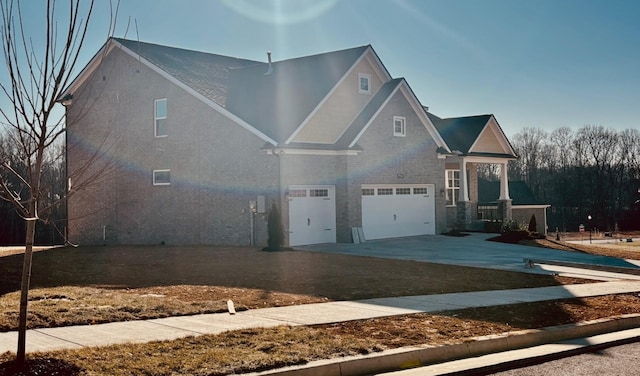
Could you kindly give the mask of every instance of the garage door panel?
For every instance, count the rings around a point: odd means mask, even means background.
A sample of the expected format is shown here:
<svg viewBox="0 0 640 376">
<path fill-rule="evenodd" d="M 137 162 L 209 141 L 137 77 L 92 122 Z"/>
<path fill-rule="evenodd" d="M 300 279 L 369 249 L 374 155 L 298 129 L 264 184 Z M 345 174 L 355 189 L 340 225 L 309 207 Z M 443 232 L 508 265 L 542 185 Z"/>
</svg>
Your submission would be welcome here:
<svg viewBox="0 0 640 376">
<path fill-rule="evenodd" d="M 331 243 L 336 241 L 335 217 L 335 188 L 332 186 L 294 186 L 290 188 L 289 211 L 289 244 L 293 246 L 297 245 L 327 243 Z M 291 195 L 292 191 L 296 195 Z"/>
<path fill-rule="evenodd" d="M 389 193 L 389 187 L 373 187 L 375 194 L 362 196 L 362 220 L 365 239 L 377 239 L 428 234 L 435 234 L 435 204 L 433 194 L 435 185 L 395 185 L 392 194 L 378 194 L 379 192 Z M 414 192 L 423 192 L 426 187 L 428 194 L 418 194 Z M 371 194 L 371 186 L 366 186 Z M 422 188 L 418 191 L 413 188 Z"/>
</svg>

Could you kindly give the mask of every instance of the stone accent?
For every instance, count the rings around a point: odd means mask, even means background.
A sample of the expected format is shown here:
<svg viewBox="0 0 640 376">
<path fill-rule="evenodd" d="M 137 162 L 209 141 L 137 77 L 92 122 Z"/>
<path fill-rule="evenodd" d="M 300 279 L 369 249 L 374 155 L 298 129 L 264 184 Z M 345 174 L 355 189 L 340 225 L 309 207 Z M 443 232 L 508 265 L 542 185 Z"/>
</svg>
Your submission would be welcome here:
<svg viewBox="0 0 640 376">
<path fill-rule="evenodd" d="M 513 218 L 512 213 L 512 200 L 510 199 L 508 200 L 499 200 L 497 201 L 498 205 L 498 218 L 502 220 L 503 221 L 509 220 Z"/>
<path fill-rule="evenodd" d="M 472 222 L 472 203 L 468 201 L 459 201 L 457 204 L 457 216 L 456 225 L 460 230 L 464 230 L 468 229 Z"/>
</svg>

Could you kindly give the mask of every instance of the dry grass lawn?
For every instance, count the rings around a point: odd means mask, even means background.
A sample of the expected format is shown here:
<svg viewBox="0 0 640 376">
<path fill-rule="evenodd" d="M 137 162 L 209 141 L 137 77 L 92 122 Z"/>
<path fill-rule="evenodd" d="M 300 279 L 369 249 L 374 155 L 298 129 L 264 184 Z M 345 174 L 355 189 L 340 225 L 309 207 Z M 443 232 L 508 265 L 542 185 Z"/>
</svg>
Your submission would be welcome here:
<svg viewBox="0 0 640 376">
<path fill-rule="evenodd" d="M 297 251 L 291 252 L 261 252 L 246 248 L 176 247 L 93 247 L 75 249 L 67 248 L 35 253 L 30 308 L 30 327 L 42 327 L 114 321 L 221 311 L 226 309 L 226 299 L 232 299 L 240 310 L 324 301 L 544 286 L 584 281 L 556 277 L 424 263 Z M 155 343 L 91 348 L 30 355 L 27 369 L 16 369 L 10 353 L 0 355 L 0 375 L 48 375 L 55 371 L 62 375 L 108 375 L 119 374 L 142 375 L 217 375 L 243 373 L 347 355 L 363 354 L 410 345 L 456 343 L 472 337 L 640 312 L 640 297 L 630 294 L 623 295 L 452 311 L 439 314 L 417 314 L 310 327 L 255 329 Z M 0 331 L 15 328 L 21 256 L 0 257 Z"/>
</svg>

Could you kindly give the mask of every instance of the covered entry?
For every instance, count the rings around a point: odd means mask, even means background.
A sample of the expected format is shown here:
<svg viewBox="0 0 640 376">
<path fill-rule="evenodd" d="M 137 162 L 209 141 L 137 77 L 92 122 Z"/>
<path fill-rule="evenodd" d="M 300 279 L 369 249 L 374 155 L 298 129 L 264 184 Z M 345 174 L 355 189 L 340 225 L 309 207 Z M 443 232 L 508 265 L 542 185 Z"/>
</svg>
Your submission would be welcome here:
<svg viewBox="0 0 640 376">
<path fill-rule="evenodd" d="M 290 186 L 288 191 L 289 201 L 289 246 L 310 244 L 329 243 L 336 243 L 336 237 L 335 187 L 322 185 L 316 186 Z"/>
<path fill-rule="evenodd" d="M 377 239 L 420 235 L 435 234 L 435 189 L 433 184 L 425 184 L 421 185 L 362 185 L 362 221 L 363 231 L 366 239 Z"/>
</svg>

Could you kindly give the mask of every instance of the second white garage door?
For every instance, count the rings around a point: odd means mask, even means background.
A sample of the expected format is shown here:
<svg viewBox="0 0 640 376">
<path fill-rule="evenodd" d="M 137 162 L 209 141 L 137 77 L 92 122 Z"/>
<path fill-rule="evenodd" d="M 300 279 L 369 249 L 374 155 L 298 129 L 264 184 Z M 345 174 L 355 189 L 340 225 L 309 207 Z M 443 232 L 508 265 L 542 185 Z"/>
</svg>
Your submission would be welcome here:
<svg viewBox="0 0 640 376">
<path fill-rule="evenodd" d="M 422 185 L 362 185 L 362 227 L 366 239 L 378 239 L 431 234 L 435 234 L 435 188 L 433 184 L 426 184 Z"/>
<path fill-rule="evenodd" d="M 292 246 L 325 243 L 336 243 L 336 237 L 335 186 L 289 186 L 289 244 Z"/>
</svg>

